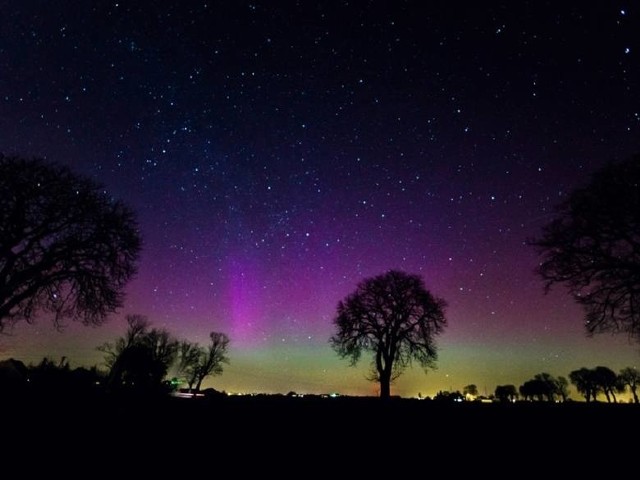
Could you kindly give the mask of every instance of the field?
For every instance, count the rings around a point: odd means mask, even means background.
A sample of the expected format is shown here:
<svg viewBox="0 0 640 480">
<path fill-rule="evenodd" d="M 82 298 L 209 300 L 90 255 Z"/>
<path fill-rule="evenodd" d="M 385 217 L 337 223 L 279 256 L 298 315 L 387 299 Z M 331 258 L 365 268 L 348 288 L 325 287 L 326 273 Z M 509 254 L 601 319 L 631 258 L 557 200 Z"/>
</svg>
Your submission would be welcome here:
<svg viewBox="0 0 640 480">
<path fill-rule="evenodd" d="M 638 434 L 640 423 L 640 408 L 636 405 L 571 402 L 562 404 L 519 403 L 506 405 L 473 403 L 446 404 L 430 401 L 394 399 L 384 402 L 376 398 L 292 398 L 281 396 L 239 396 L 216 399 L 151 399 L 68 398 L 64 397 L 23 399 L 6 403 L 2 408 L 5 418 L 4 451 L 8 459 L 24 450 L 45 459 L 53 470 L 73 471 L 86 459 L 93 468 L 167 473 L 175 471 L 201 475 L 222 469 L 245 477 L 257 472 L 287 472 L 293 476 L 305 478 L 315 472 L 364 477 L 394 474 L 398 478 L 410 477 L 414 469 L 423 472 L 438 466 L 443 472 L 476 474 L 499 471 L 519 476 L 527 472 L 559 472 L 592 474 L 609 465 L 617 473 L 637 471 Z"/>
</svg>

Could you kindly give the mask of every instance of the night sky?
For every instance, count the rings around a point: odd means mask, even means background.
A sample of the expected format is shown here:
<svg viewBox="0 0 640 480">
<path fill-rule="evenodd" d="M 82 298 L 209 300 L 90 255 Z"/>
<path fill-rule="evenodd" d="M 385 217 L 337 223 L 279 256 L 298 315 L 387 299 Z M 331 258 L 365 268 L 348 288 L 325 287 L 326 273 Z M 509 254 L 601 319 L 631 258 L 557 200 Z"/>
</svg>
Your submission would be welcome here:
<svg viewBox="0 0 640 480">
<path fill-rule="evenodd" d="M 545 296 L 541 279 L 533 273 L 539 257 L 526 242 L 551 220 L 555 206 L 600 167 L 640 151 L 640 7 L 631 2 L 455 2 L 393 1 L 314 2 L 36 1 L 0 1 L 0 152 L 57 161 L 95 180 L 137 212 L 144 245 L 138 276 L 129 286 L 124 308 L 100 328 L 71 325 L 59 334 L 46 317 L 0 337 L 0 358 L 15 357 L 27 363 L 67 355 L 72 366 L 100 364 L 102 356 L 94 347 L 125 332 L 124 314 L 139 313 L 177 336 L 205 344 L 210 330 L 229 334 L 231 365 L 203 385 L 232 392 L 275 392 L 376 394 L 379 386 L 366 380 L 368 357 L 355 369 L 331 350 L 328 340 L 337 303 L 361 280 L 392 268 L 422 275 L 429 290 L 447 301 L 448 328 L 439 338 L 438 369 L 425 375 L 419 367 L 403 375 L 391 389 L 402 396 L 429 395 L 475 383 L 482 393 L 493 393 L 497 384 L 520 384 L 540 372 L 567 376 L 572 369 L 605 365 L 615 370 L 640 364 L 639 349 L 622 336 L 585 337 L 581 310 L 560 286 Z"/>
</svg>

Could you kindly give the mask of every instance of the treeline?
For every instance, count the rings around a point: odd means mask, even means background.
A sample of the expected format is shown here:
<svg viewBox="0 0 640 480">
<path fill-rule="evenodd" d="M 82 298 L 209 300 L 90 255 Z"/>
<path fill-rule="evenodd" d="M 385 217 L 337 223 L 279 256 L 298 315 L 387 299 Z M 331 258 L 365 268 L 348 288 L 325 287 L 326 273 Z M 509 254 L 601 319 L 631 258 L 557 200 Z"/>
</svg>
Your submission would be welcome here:
<svg viewBox="0 0 640 480">
<path fill-rule="evenodd" d="M 618 374 L 606 366 L 598 366 L 592 369 L 582 368 L 570 372 L 568 381 L 566 377 L 560 376 L 556 377 L 546 372 L 537 374 L 531 379 L 526 381 L 517 388 L 514 384 L 498 385 L 492 396 L 484 397 L 478 395 L 477 386 L 473 384 L 465 386 L 462 393 L 441 391 L 435 396 L 435 400 L 451 400 L 455 401 L 474 400 L 486 400 L 503 402 L 528 401 L 564 402 L 570 399 L 569 387 L 571 383 L 584 398 L 586 402 L 598 401 L 598 396 L 604 396 L 609 403 L 617 403 L 618 399 L 616 395 L 630 392 L 634 403 L 639 403 L 637 390 L 640 383 L 640 372 L 632 367 L 623 368 Z"/>
<path fill-rule="evenodd" d="M 166 330 L 154 328 L 146 317 L 139 315 L 128 315 L 127 320 L 128 327 L 125 335 L 102 345 L 97 349 L 104 353 L 106 370 L 95 366 L 89 369 L 81 367 L 72 370 L 65 356 L 57 363 L 45 357 L 39 364 L 26 366 L 23 362 L 11 359 L 0 362 L 0 385 L 14 389 L 28 390 L 40 394 L 54 393 L 58 394 L 101 393 L 148 395 L 168 394 L 184 384 L 193 393 L 199 392 L 206 377 L 223 373 L 223 364 L 230 362 L 227 355 L 230 340 L 225 333 L 211 332 L 208 345 L 204 346 L 185 340 L 179 340 Z M 167 379 L 169 372 L 173 372 L 177 376 Z"/>
</svg>

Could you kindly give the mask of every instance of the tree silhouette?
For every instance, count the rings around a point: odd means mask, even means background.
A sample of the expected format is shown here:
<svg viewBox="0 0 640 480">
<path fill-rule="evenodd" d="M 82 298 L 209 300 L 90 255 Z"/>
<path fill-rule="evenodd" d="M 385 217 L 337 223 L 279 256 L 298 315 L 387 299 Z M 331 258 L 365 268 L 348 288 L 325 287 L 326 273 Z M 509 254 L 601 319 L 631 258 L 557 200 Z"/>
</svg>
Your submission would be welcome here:
<svg viewBox="0 0 640 480">
<path fill-rule="evenodd" d="M 626 367 L 620 371 L 619 378 L 622 384 L 629 387 L 634 399 L 634 403 L 639 403 L 637 392 L 638 385 L 640 384 L 640 372 L 634 368 L 630 367 Z"/>
<path fill-rule="evenodd" d="M 380 383 L 380 397 L 385 398 L 390 397 L 390 385 L 414 359 L 424 368 L 434 367 L 437 354 L 434 336 L 442 332 L 447 323 L 444 315 L 445 301 L 435 297 L 426 289 L 420 276 L 408 274 L 401 271 L 390 271 L 384 274 L 364 280 L 358 284 L 356 291 L 339 302 L 333 323 L 337 328 L 337 333 L 330 338 L 330 342 L 338 354 L 343 358 L 350 358 L 352 366 L 358 362 L 363 350 L 373 353 L 372 367 L 369 379 Z"/>
<path fill-rule="evenodd" d="M 538 379 L 532 379 L 527 381 L 519 387 L 520 394 L 525 400 L 529 400 L 544 401 L 548 394 L 548 388 L 546 384 L 542 380 Z"/>
<path fill-rule="evenodd" d="M 463 394 L 458 391 L 451 392 L 449 391 L 445 391 L 439 390 L 436 394 L 433 399 L 434 401 L 446 403 L 461 402 L 465 400 Z"/>
<path fill-rule="evenodd" d="M 68 387 L 68 382 L 70 370 L 70 366 L 67 358 L 64 355 L 59 362 L 55 362 L 45 356 L 37 365 L 30 365 L 30 383 L 41 393 L 45 392 L 49 393 L 54 392 L 58 393 Z"/>
<path fill-rule="evenodd" d="M 35 391 L 36 395 L 76 396 L 97 393 L 103 377 L 95 366 L 89 369 L 82 367 L 71 369 L 67 357 L 63 356 L 59 362 L 55 362 L 45 357 L 36 365 L 29 366 L 29 384 Z"/>
<path fill-rule="evenodd" d="M 22 361 L 12 358 L 4 360 L 0 360 L 0 391 L 9 392 L 24 392 L 29 385 L 29 369 Z"/>
<path fill-rule="evenodd" d="M 179 360 L 180 364 L 178 370 L 185 375 L 189 390 L 191 391 L 197 379 L 197 370 L 199 366 L 201 356 L 205 354 L 203 348 L 196 343 L 192 343 L 185 340 L 180 343 L 179 348 Z"/>
<path fill-rule="evenodd" d="M 22 319 L 30 323 L 39 312 L 53 314 L 54 324 L 59 328 L 64 319 L 80 320 L 86 324 L 99 324 L 122 304 L 125 286 L 135 273 L 141 242 L 132 211 L 123 204 L 112 200 L 99 185 L 72 173 L 68 168 L 46 163 L 41 160 L 30 160 L 0 155 L 0 331 Z"/>
<path fill-rule="evenodd" d="M 569 381 L 564 376 L 560 376 L 556 378 L 556 394 L 561 397 L 562 401 L 566 402 L 569 397 L 569 391 L 568 389 L 569 385 Z"/>
<path fill-rule="evenodd" d="M 143 393 L 155 393 L 163 391 L 163 381 L 169 369 L 174 362 L 178 352 L 179 343 L 166 330 L 150 329 L 150 324 L 146 317 L 138 315 L 127 315 L 128 329 L 124 337 L 118 338 L 114 344 L 107 343 L 98 348 L 105 353 L 105 363 L 110 369 L 108 381 L 109 388 L 113 390 L 128 390 Z"/>
<path fill-rule="evenodd" d="M 108 369 L 112 370 L 119 356 L 126 350 L 133 347 L 137 343 L 139 343 L 149 329 L 150 323 L 146 317 L 141 315 L 134 314 L 132 315 L 127 315 L 126 319 L 128 326 L 127 330 L 124 336 L 119 338 L 113 343 L 105 343 L 97 349 L 105 354 L 105 358 L 104 362 Z"/>
<path fill-rule="evenodd" d="M 624 385 L 617 376 L 616 373 L 607 367 L 601 366 L 597 366 L 593 371 L 593 378 L 600 389 L 605 395 L 607 402 L 617 403 L 617 399 L 615 393 L 624 391 Z"/>
<path fill-rule="evenodd" d="M 496 387 L 495 392 L 495 396 L 499 401 L 504 402 L 512 402 L 516 400 L 518 396 L 518 394 L 515 386 L 510 384 L 511 385 L 500 385 Z"/>
<path fill-rule="evenodd" d="M 180 370 L 184 372 L 187 377 L 187 381 L 190 390 L 195 386 L 195 392 L 199 391 L 203 380 L 210 375 L 220 375 L 223 371 L 223 363 L 229 363 L 228 357 L 226 356 L 230 340 L 226 334 L 217 332 L 210 332 L 210 343 L 206 349 L 194 344 L 184 341 L 180 345 Z"/>
<path fill-rule="evenodd" d="M 539 251 L 543 259 L 537 271 L 545 281 L 547 292 L 553 284 L 565 284 L 574 299 L 585 308 L 586 316 L 586 327 L 589 334 L 604 332 L 623 332 L 640 342 L 640 187 L 640 154 L 626 161 L 609 165 L 596 173 L 588 186 L 574 191 L 566 202 L 559 205 L 556 219 L 544 227 L 542 237 L 530 241 Z"/>
<path fill-rule="evenodd" d="M 568 384 L 567 380 L 563 377 L 557 378 L 548 373 L 545 372 L 535 375 L 533 379 L 526 381 L 520 388 L 520 392 L 523 398 L 527 400 L 532 400 L 554 402 L 558 396 L 564 401 L 568 396 L 567 388 Z"/>
<path fill-rule="evenodd" d="M 547 401 L 552 402 L 556 401 L 556 395 L 559 395 L 560 393 L 559 381 L 552 375 L 548 373 L 544 372 L 534 376 L 534 380 L 539 381 L 539 387 L 543 396 L 545 397 Z"/>
<path fill-rule="evenodd" d="M 466 397 L 476 397 L 478 394 L 478 390 L 476 385 L 474 384 L 469 384 L 463 388 L 463 395 Z"/>
<path fill-rule="evenodd" d="M 588 403 L 592 400 L 597 401 L 597 395 L 601 389 L 593 370 L 584 367 L 580 369 L 570 372 L 569 377 L 570 381 L 575 385 L 579 393 L 583 394 L 587 403 Z"/>
</svg>

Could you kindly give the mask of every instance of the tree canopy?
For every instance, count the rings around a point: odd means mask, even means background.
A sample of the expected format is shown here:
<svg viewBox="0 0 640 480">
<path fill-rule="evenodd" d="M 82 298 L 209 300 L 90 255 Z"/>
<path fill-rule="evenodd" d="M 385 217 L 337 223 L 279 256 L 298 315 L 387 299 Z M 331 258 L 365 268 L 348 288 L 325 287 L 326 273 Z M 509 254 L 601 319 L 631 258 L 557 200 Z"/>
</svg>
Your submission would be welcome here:
<svg viewBox="0 0 640 480">
<path fill-rule="evenodd" d="M 196 393 L 200 390 L 202 382 L 207 376 L 223 374 L 223 363 L 229 363 L 227 352 L 230 339 L 226 334 L 218 332 L 210 332 L 210 342 L 206 349 L 197 344 L 186 341 L 181 342 L 179 353 L 180 363 L 179 370 L 186 375 L 188 385 L 190 390 L 195 388 Z"/>
<path fill-rule="evenodd" d="M 533 379 L 526 381 L 519 389 L 520 394 L 524 400 L 532 400 L 554 402 L 559 398 L 563 401 L 566 401 L 569 395 L 568 388 L 568 380 L 564 377 L 555 377 L 548 373 L 544 372 L 535 375 Z"/>
<path fill-rule="evenodd" d="M 621 385 L 628 386 L 632 394 L 634 403 L 638 404 L 639 400 L 637 392 L 638 385 L 640 385 L 640 373 L 637 369 L 630 367 L 626 367 L 621 370 L 619 376 L 619 380 Z"/>
<path fill-rule="evenodd" d="M 495 396 L 498 401 L 503 402 L 514 402 L 518 397 L 518 393 L 515 385 L 508 384 L 506 385 L 500 385 L 496 386 L 495 392 Z"/>
<path fill-rule="evenodd" d="M 640 154 L 625 161 L 609 165 L 595 173 L 587 186 L 577 189 L 558 207 L 556 218 L 546 225 L 540 238 L 531 240 L 531 244 L 537 247 L 542 257 L 538 272 L 546 283 L 547 290 L 554 284 L 565 284 L 574 299 L 585 308 L 586 316 L 586 327 L 589 334 L 604 332 L 626 333 L 636 341 L 640 341 Z"/>
<path fill-rule="evenodd" d="M 424 368 L 434 367 L 437 356 L 435 336 L 443 331 L 446 325 L 446 320 L 444 315 L 445 301 L 432 295 L 426 288 L 420 276 L 392 270 L 384 274 L 366 279 L 359 283 L 355 291 L 338 304 L 336 316 L 333 321 L 337 331 L 330 339 L 332 346 L 341 357 L 350 359 L 353 366 L 358 362 L 363 351 L 372 352 L 373 356 L 370 380 L 380 382 L 380 396 L 385 398 L 390 396 L 390 383 L 396 378 L 415 360 Z"/>
<path fill-rule="evenodd" d="M 59 327 L 64 319 L 80 320 L 86 324 L 100 324 L 111 313 L 122 305 L 125 285 L 134 276 L 141 246 L 141 240 L 133 212 L 121 202 L 112 200 L 101 186 L 88 179 L 72 173 L 70 169 L 37 159 L 30 160 L 0 155 L 0 331 L 22 319 L 31 323 L 38 313 L 52 314 L 55 325 Z"/>
<path fill-rule="evenodd" d="M 99 348 L 105 355 L 105 363 L 109 369 L 108 382 L 109 388 L 115 391 L 133 391 L 143 393 L 161 392 L 163 388 L 163 381 L 169 369 L 177 358 L 179 346 L 179 342 L 167 331 L 162 329 L 150 328 L 150 323 L 146 317 L 139 315 L 127 315 L 128 328 L 126 334 L 118 339 L 113 343 L 106 343 Z"/>
<path fill-rule="evenodd" d="M 569 375 L 571 382 L 575 385 L 578 392 L 582 394 L 587 402 L 596 401 L 598 394 L 603 393 L 607 401 L 617 403 L 616 393 L 623 393 L 629 379 L 632 383 L 634 379 L 625 378 L 625 370 L 618 375 L 608 367 L 598 366 L 592 369 L 582 368 L 572 371 Z"/>
</svg>

